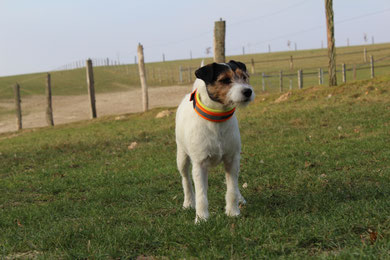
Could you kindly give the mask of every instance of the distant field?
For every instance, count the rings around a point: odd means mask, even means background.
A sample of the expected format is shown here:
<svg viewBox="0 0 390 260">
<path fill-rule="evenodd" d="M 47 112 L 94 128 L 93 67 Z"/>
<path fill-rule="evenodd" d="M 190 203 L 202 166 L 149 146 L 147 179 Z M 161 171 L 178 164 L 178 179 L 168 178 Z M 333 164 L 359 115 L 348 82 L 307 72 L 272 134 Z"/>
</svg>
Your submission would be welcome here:
<svg viewBox="0 0 390 260">
<path fill-rule="evenodd" d="M 289 87 L 291 78 L 294 88 L 298 87 L 295 74 L 298 69 L 303 69 L 305 73 L 311 72 L 316 73 L 321 66 L 326 73 L 327 63 L 327 57 L 321 57 L 327 55 L 327 49 L 310 50 L 253 54 L 227 57 L 227 59 L 235 59 L 245 62 L 251 73 L 251 58 L 255 61 L 255 72 L 252 76 L 252 84 L 257 88 L 261 88 L 261 79 L 260 75 L 263 71 L 268 75 L 277 75 L 281 69 L 286 74 L 293 74 L 294 76 L 284 79 L 285 90 Z M 192 84 L 194 77 L 194 71 L 201 63 L 201 58 L 191 60 L 181 60 L 151 63 L 146 63 L 147 75 L 148 86 L 164 86 L 182 84 Z M 105 67 L 94 67 L 96 93 L 100 93 L 126 90 L 139 87 L 137 64 Z M 0 77 L 0 99 L 8 99 L 13 97 L 12 86 L 18 81 L 21 86 L 22 97 L 37 94 L 44 94 L 45 88 L 45 73 L 32 74 L 4 77 Z M 87 94 L 85 68 L 63 71 L 52 71 L 53 95 L 74 95 Z M 376 65 L 390 64 L 390 44 L 377 44 L 364 46 L 342 47 L 337 49 L 337 59 L 338 69 L 341 70 L 340 63 L 346 63 L 348 68 L 355 64 L 363 64 L 363 47 L 367 48 L 368 57 L 373 54 L 375 59 L 387 57 Z M 278 91 L 279 78 L 268 78 L 266 82 L 266 91 Z M 305 76 L 304 86 L 318 85 L 317 74 Z M 369 79 L 369 69 L 357 71 L 357 79 Z M 378 68 L 375 74 L 380 75 L 386 74 L 390 68 Z M 183 67 L 182 82 L 179 82 L 179 66 Z M 294 68 L 290 71 L 290 56 L 293 56 Z M 352 72 L 348 72 L 347 79 L 352 81 Z M 211 58 L 206 58 L 205 63 L 213 62 Z M 341 74 L 339 73 L 337 82 L 341 83 Z M 325 78 L 324 84 L 327 84 L 327 74 Z M 369 67 L 368 63 L 363 67 Z"/>
<path fill-rule="evenodd" d="M 166 259 L 247 259 L 388 259 L 390 250 L 390 75 L 370 80 L 358 81 L 332 88 L 318 86 L 294 91 L 285 102 L 275 103 L 281 94 L 259 92 L 255 101 L 246 108 L 238 111 L 243 146 L 239 184 L 243 195 L 249 203 L 241 209 L 241 216 L 234 218 L 225 217 L 224 209 L 226 187 L 222 167 L 214 168 L 209 175 L 209 204 L 211 216 L 208 222 L 194 225 L 195 211 L 182 209 L 183 195 L 180 176 L 177 170 L 175 159 L 174 115 L 160 119 L 154 117 L 161 109 L 120 117 L 102 118 L 49 128 L 30 130 L 0 135 L 0 259 L 34 258 L 43 259 Z M 134 150 L 128 148 L 132 142 L 138 142 Z"/>
</svg>

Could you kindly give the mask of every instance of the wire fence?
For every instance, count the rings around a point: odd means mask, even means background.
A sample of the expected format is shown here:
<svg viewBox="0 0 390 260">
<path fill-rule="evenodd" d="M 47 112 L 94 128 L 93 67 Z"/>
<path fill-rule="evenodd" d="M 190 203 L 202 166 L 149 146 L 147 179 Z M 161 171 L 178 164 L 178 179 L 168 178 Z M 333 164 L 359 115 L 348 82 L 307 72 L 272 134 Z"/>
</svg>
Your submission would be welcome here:
<svg viewBox="0 0 390 260">
<path fill-rule="evenodd" d="M 251 77 L 251 83 L 257 92 L 281 92 L 316 85 L 328 85 L 327 64 L 328 58 L 326 50 L 316 50 L 315 53 L 308 51 L 249 55 L 228 57 L 229 58 L 245 62 Z M 9 115 L 15 113 L 14 90 L 15 82 L 19 83 L 23 115 L 32 118 L 32 123 L 23 125 L 24 128 L 41 126 L 45 126 L 45 91 L 46 73 L 35 74 L 0 78 L 0 133 L 10 129 L 7 124 L 14 126 L 15 119 L 9 120 Z M 55 123 L 62 122 L 76 121 L 90 118 L 86 77 L 85 62 L 78 61 L 61 67 L 67 69 L 51 71 L 53 90 Z M 103 103 L 101 99 L 97 100 L 98 115 L 105 114 L 119 114 L 133 111 L 127 109 L 128 103 L 140 102 L 140 94 L 135 95 L 131 101 L 123 97 L 123 91 L 135 90 L 140 89 L 140 82 L 137 64 L 123 64 L 105 59 L 92 59 L 94 75 L 95 89 L 97 94 L 103 94 L 120 93 L 116 96 L 107 96 L 105 102 L 112 111 L 101 111 L 99 105 Z M 337 72 L 338 83 L 371 78 L 390 73 L 390 48 L 370 46 L 369 48 L 357 47 L 346 48 L 337 54 L 338 67 Z M 184 86 L 190 87 L 195 79 L 194 71 L 200 67 L 202 59 L 187 60 L 155 63 L 146 63 L 146 78 L 149 86 L 170 86 L 175 85 L 179 87 L 171 90 L 171 96 L 157 96 L 157 99 L 170 100 L 176 94 L 181 99 L 185 92 Z M 205 58 L 204 64 L 212 63 L 212 58 Z M 160 106 L 170 106 L 166 103 L 160 102 Z M 64 106 L 71 107 L 65 112 Z M 122 102 L 117 101 L 122 95 Z M 31 117 L 37 112 L 39 116 Z M 66 118 L 61 121 L 59 117 Z M 68 104 L 63 100 L 69 100 Z"/>
</svg>

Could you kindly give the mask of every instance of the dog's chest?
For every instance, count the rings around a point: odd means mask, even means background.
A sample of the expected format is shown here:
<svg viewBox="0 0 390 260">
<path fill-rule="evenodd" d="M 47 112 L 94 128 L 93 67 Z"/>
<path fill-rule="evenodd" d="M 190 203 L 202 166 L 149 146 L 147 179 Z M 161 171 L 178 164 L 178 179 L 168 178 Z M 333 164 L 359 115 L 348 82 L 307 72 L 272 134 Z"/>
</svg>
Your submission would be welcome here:
<svg viewBox="0 0 390 260">
<path fill-rule="evenodd" d="M 200 156 L 207 160 L 210 165 L 216 165 L 220 163 L 225 156 L 230 156 L 240 151 L 240 137 L 238 128 L 233 123 L 228 125 L 220 125 L 216 126 L 206 127 L 201 130 L 202 134 L 198 135 L 197 140 L 198 144 L 197 148 Z"/>
</svg>

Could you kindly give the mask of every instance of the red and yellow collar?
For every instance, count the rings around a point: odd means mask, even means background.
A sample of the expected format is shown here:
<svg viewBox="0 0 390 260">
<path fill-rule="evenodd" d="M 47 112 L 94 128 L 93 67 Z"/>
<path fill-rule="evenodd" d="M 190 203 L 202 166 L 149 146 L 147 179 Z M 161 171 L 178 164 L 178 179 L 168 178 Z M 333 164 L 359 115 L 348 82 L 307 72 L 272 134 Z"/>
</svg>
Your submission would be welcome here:
<svg viewBox="0 0 390 260">
<path fill-rule="evenodd" d="M 195 112 L 201 117 L 209 121 L 216 122 L 224 122 L 230 119 L 233 115 L 235 111 L 235 106 L 234 108 L 230 108 L 227 110 L 220 110 L 212 109 L 207 107 L 200 101 L 199 94 L 196 89 L 191 93 L 190 97 L 190 101 L 192 101 Z"/>
</svg>

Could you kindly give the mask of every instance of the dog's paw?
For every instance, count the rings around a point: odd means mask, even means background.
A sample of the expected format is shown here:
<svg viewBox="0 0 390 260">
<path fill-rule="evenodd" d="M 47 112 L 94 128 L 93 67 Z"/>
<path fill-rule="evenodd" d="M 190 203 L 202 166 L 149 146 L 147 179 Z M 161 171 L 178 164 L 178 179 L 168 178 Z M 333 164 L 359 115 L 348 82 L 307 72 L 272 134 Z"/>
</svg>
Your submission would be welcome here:
<svg viewBox="0 0 390 260">
<path fill-rule="evenodd" d="M 225 212 L 227 216 L 231 217 L 235 217 L 240 215 L 240 209 L 237 207 L 233 207 L 235 208 L 226 208 L 226 211 Z"/>
<path fill-rule="evenodd" d="M 195 220 L 195 224 L 199 224 L 203 222 L 206 222 L 207 220 L 207 218 L 202 218 L 198 216 L 196 216 Z"/>
<path fill-rule="evenodd" d="M 209 213 L 208 212 L 201 215 L 197 214 L 195 220 L 195 224 L 199 224 L 199 223 L 207 221 L 207 220 L 209 217 Z"/>
<path fill-rule="evenodd" d="M 193 201 L 184 201 L 183 205 L 183 209 L 195 209 L 195 202 Z"/>
<path fill-rule="evenodd" d="M 243 196 L 241 195 L 239 198 L 239 204 L 244 205 L 247 203 Z"/>
</svg>

